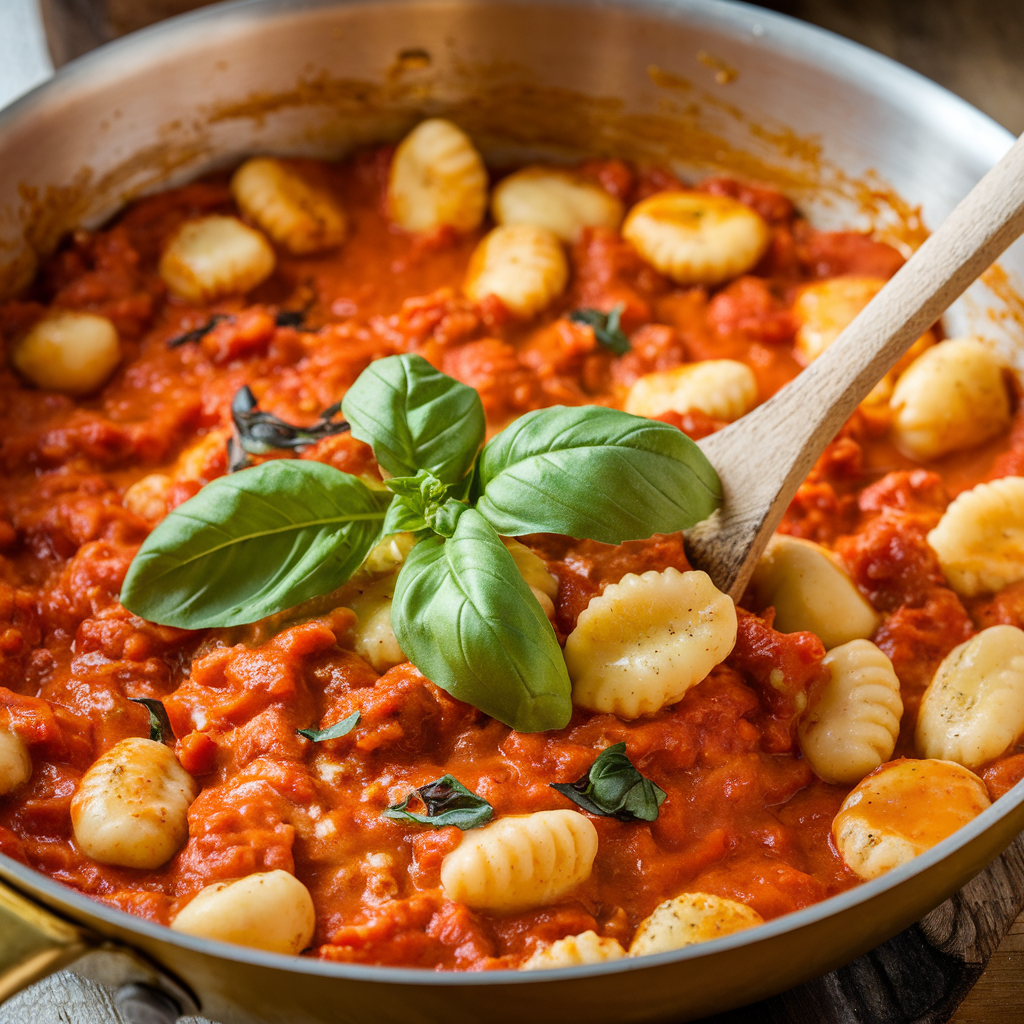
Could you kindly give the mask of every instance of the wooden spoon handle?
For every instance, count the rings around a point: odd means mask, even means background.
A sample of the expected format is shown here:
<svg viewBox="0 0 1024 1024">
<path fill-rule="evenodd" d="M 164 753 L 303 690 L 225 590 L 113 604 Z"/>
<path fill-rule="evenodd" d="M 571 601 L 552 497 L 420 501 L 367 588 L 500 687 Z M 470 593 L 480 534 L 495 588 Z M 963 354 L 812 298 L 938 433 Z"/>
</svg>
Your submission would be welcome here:
<svg viewBox="0 0 1024 1024">
<path fill-rule="evenodd" d="M 1024 231 L 1024 139 L 1023 135 L 825 352 L 776 395 L 732 425 L 702 440 L 699 444 L 722 478 L 725 498 L 723 509 L 686 535 L 691 561 L 709 573 L 719 588 L 739 600 L 758 559 L 802 481 L 824 449 L 857 406 L 923 332 L 930 327 L 960 294 Z"/>
</svg>

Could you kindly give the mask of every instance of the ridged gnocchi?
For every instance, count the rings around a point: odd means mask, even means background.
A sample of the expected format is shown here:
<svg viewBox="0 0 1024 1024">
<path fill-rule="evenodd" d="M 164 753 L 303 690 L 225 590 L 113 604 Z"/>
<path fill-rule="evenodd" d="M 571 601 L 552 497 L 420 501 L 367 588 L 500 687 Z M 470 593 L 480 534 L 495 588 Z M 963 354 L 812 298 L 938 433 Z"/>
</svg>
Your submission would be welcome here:
<svg viewBox="0 0 1024 1024">
<path fill-rule="evenodd" d="M 1002 365 L 985 345 L 972 337 L 941 342 L 930 348 L 913 362 L 896 384 L 890 402 L 893 418 L 893 437 L 899 448 L 912 457 L 921 460 L 935 459 L 954 451 L 973 447 L 994 437 L 1008 428 L 1011 416 L 1010 399 Z"/>
<path fill-rule="evenodd" d="M 491 205 L 494 218 L 498 224 L 527 224 L 548 230 L 565 243 L 576 243 L 586 227 L 602 227 L 617 231 L 624 214 L 623 204 L 590 179 L 568 170 L 539 166 L 529 166 L 513 173 L 501 181 L 493 191 Z"/>
<path fill-rule="evenodd" d="M 827 649 L 872 636 L 879 623 L 878 616 L 847 574 L 842 570 L 826 548 L 809 541 L 784 535 L 776 535 L 771 540 L 753 574 L 751 584 L 758 608 L 773 606 L 775 610 L 774 628 L 786 633 L 809 630 L 819 636 Z"/>
<path fill-rule="evenodd" d="M 263 234 L 231 216 L 210 215 L 184 223 L 168 242 L 159 263 L 159 273 L 172 294 L 191 302 L 200 303 L 230 294 L 247 292 L 265 280 L 274 270 L 276 259 L 273 249 Z"/>
<path fill-rule="evenodd" d="M 231 192 L 241 212 L 278 244 L 293 254 L 308 254 L 339 246 L 345 239 L 348 228 L 347 216 L 339 201 L 325 189 L 309 182 L 297 171 L 281 160 L 267 157 L 256 157 L 248 160 L 237 169 L 231 180 Z"/>
<path fill-rule="evenodd" d="M 491 295 L 496 296 L 513 313 L 523 318 L 531 317 L 545 308 L 564 291 L 568 280 L 568 264 L 561 245 L 556 237 L 545 229 L 523 224 L 496 227 L 483 238 L 471 256 L 464 285 L 465 294 L 476 303 Z"/>
<path fill-rule="evenodd" d="M 16 733 L 7 728 L 0 728 L 0 796 L 6 795 L 27 781 L 32 775 L 32 761 L 26 744 Z"/>
<path fill-rule="evenodd" d="M 635 204 L 623 223 L 622 234 L 646 261 L 680 285 L 715 285 L 744 273 L 755 266 L 767 250 L 771 237 L 769 227 L 762 217 L 749 207 L 732 198 L 696 192 L 667 191 L 657 193 Z"/>
<path fill-rule="evenodd" d="M 850 870 L 864 880 L 875 878 L 907 862 L 948 837 L 991 805 L 987 790 L 981 779 L 965 768 L 951 761 L 902 759 L 888 763 L 861 781 L 847 797 L 833 821 L 832 834 L 836 849 Z"/>
<path fill-rule="evenodd" d="M 954 761 L 969 768 L 975 768 L 1000 756 L 1024 733 L 1024 631 L 1011 625 L 996 625 L 984 630 L 949 653 L 940 665 L 925 693 L 920 707 L 915 738 L 918 751 L 925 757 Z"/>
<path fill-rule="evenodd" d="M 268 872 L 252 874 L 236 880 L 206 885 L 177 915 L 170 926 L 173 930 L 192 935 L 284 954 L 298 954 L 310 944 L 315 930 L 315 913 L 312 899 L 305 885 L 286 871 L 279 869 Z"/>
<path fill-rule="evenodd" d="M 1011 476 L 980 484 L 956 497 L 926 539 L 935 552 L 952 589 L 965 598 L 996 592 L 1024 578 L 1024 477 Z"/>
<path fill-rule="evenodd" d="M 742 903 L 710 894 L 697 892 L 682 894 L 659 905 L 639 926 L 629 949 L 629 956 L 638 956 L 668 951 L 719 938 L 763 923 L 763 918 L 756 911 Z"/>
<path fill-rule="evenodd" d="M 117 331 L 112 322 L 104 317 L 84 312 L 67 311 L 51 313 L 40 320 L 14 344 L 10 352 L 11 365 L 25 378 L 36 387 L 75 396 L 85 395 L 97 390 L 107 381 L 121 360 L 121 345 Z"/>
<path fill-rule="evenodd" d="M 598 936 L 592 929 L 580 934 L 566 937 L 538 950 L 521 966 L 520 970 L 554 969 L 600 963 L 620 959 L 626 955 L 626 951 L 616 939 Z"/>
<path fill-rule="evenodd" d="M 903 710 L 899 681 L 888 657 L 869 640 L 857 639 L 833 648 L 822 662 L 823 669 L 829 673 L 829 680 L 804 713 L 798 728 L 800 749 L 817 775 L 826 782 L 845 784 L 855 783 L 890 759 L 894 751 Z"/>
<path fill-rule="evenodd" d="M 382 673 L 392 667 L 408 660 L 399 645 L 391 623 L 391 611 L 397 574 L 397 572 L 368 584 L 351 600 L 350 606 L 357 616 L 357 622 L 354 628 L 354 650 L 377 671 Z"/>
<path fill-rule="evenodd" d="M 153 869 L 166 863 L 184 843 L 188 836 L 187 811 L 198 792 L 195 781 L 180 765 L 171 749 L 162 743 L 132 736 L 120 741 L 93 763 L 83 776 L 71 802 L 71 817 L 75 841 L 83 853 L 100 863 L 135 868 Z"/>
<path fill-rule="evenodd" d="M 387 203 L 390 219 L 397 225 L 408 232 L 420 232 L 448 225 L 462 232 L 472 231 L 482 223 L 487 203 L 488 178 L 482 158 L 467 135 L 451 122 L 439 117 L 422 122 L 407 135 L 396 149 L 390 169 L 387 193 Z"/>
<path fill-rule="evenodd" d="M 530 549 L 521 543 L 511 538 L 503 538 L 503 543 L 511 555 L 519 572 L 549 619 L 554 617 L 554 600 L 558 592 L 558 581 L 548 570 L 543 560 Z"/>
<path fill-rule="evenodd" d="M 737 634 L 737 617 L 733 601 L 715 587 L 707 573 L 697 571 L 680 572 L 671 566 L 660 572 L 652 570 L 640 575 L 629 573 L 591 600 L 565 644 L 565 658 L 572 685 L 572 700 L 576 706 L 629 719 L 652 713 L 678 701 L 731 653 Z"/>
<path fill-rule="evenodd" d="M 580 813 L 572 810 L 553 810 L 500 818 L 488 825 L 465 833 L 458 847 L 444 858 L 441 869 L 441 883 L 447 898 L 478 910 L 509 913 L 543 906 L 557 901 L 589 878 L 598 847 L 597 832 L 590 820 Z"/>
<path fill-rule="evenodd" d="M 718 420 L 734 421 L 752 409 L 758 402 L 758 385 L 753 371 L 744 363 L 734 360 L 707 360 L 641 376 L 630 388 L 624 403 L 624 410 L 632 414 L 654 418 L 668 412 L 685 413 L 698 410 Z"/>
</svg>

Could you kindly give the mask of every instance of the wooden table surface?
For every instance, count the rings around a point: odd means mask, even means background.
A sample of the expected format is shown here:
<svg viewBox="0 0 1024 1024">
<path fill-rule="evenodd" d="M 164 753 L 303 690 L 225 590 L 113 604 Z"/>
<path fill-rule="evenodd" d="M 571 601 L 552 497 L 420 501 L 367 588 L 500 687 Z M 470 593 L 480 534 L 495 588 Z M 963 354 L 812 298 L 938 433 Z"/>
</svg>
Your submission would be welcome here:
<svg viewBox="0 0 1024 1024">
<path fill-rule="evenodd" d="M 1024 1021 L 1024 915 L 1013 918 L 1024 906 L 1024 840 L 1018 840 L 1011 850 L 958 897 L 892 943 L 835 974 L 754 1007 L 716 1018 L 714 1024 L 943 1024 L 1018 1024 Z M 953 90 L 1016 133 L 1024 131 L 1024 0 L 784 0 L 763 5 L 820 25 L 883 52 Z M 164 1024 L 174 1018 L 152 1009 L 116 1005 L 116 989 L 62 973 L 0 1006 L 0 1024 Z M 40 0 L 54 63 L 58 65 L 116 35 L 202 4 L 200 0 Z M 45 74 L 45 58 L 39 52 L 38 26 L 32 21 L 31 0 L 0 0 L 0 105 L 16 93 L 6 78 L 32 85 Z M 976 936 L 1009 927 L 994 952 Z M 949 1014 L 988 958 L 987 965 L 951 1018 Z"/>
</svg>

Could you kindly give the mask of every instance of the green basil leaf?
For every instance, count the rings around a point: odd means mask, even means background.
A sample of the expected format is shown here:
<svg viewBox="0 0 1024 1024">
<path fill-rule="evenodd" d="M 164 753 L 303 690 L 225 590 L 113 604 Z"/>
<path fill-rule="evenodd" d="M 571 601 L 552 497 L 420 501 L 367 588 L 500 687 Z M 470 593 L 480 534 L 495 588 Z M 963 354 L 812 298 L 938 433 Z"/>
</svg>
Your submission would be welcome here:
<svg viewBox="0 0 1024 1024">
<path fill-rule="evenodd" d="M 657 819 L 660 807 L 667 795 L 661 788 L 640 774 L 625 754 L 626 744 L 621 742 L 602 751 L 586 774 L 574 783 L 550 785 L 555 789 L 591 813 L 601 816 L 610 816 L 622 821 L 653 821 Z"/>
<path fill-rule="evenodd" d="M 382 813 L 383 817 L 426 825 L 435 829 L 452 826 L 464 831 L 487 824 L 493 817 L 493 808 L 486 800 L 474 793 L 449 774 L 414 791 L 400 803 L 389 807 Z M 410 802 L 417 795 L 425 806 L 426 815 L 407 810 Z"/>
<path fill-rule="evenodd" d="M 722 503 L 722 488 L 716 472 L 695 443 L 673 426 L 612 409 L 593 407 L 552 407 L 525 414 L 491 440 L 481 454 L 473 489 L 477 508 L 498 533 L 507 536 L 551 532 L 613 544 L 686 529 L 711 515 Z"/>
<path fill-rule="evenodd" d="M 144 706 L 149 714 L 150 741 L 164 742 L 165 738 L 174 741 L 174 735 L 167 712 L 161 701 L 149 698 L 129 698 L 130 701 Z"/>
<path fill-rule="evenodd" d="M 472 467 L 485 435 L 486 421 L 481 401 L 475 390 L 438 371 L 419 355 L 404 354 L 385 358 L 372 363 L 358 378 L 343 398 L 342 409 L 354 437 L 371 445 L 380 466 L 393 477 L 412 477 L 421 469 L 429 471 L 446 485 L 454 485 L 463 480 Z"/>
<path fill-rule="evenodd" d="M 348 734 L 358 724 L 361 713 L 357 711 L 344 719 L 325 729 L 319 730 L 312 727 L 305 729 L 297 729 L 296 732 L 312 741 L 317 742 L 339 738 Z"/>
<path fill-rule="evenodd" d="M 597 341 L 617 355 L 622 356 L 631 350 L 630 340 L 620 327 L 620 318 L 626 306 L 620 302 L 607 313 L 593 308 L 581 308 L 568 313 L 568 320 L 591 326 Z"/>
<path fill-rule="evenodd" d="M 215 480 L 170 514 L 151 533 L 131 564 L 121 592 L 121 603 L 131 611 L 154 622 L 190 629 L 239 625 L 252 622 L 333 590 L 349 578 L 377 541 L 392 495 L 371 489 L 355 477 L 318 462 L 303 460 L 276 460 Z"/>
<path fill-rule="evenodd" d="M 381 532 L 382 538 L 390 536 L 396 533 L 407 532 L 416 533 L 429 527 L 417 500 L 397 495 L 390 505 Z"/>
<path fill-rule="evenodd" d="M 402 651 L 428 678 L 454 696 L 519 731 L 530 732 L 564 728 L 571 716 L 571 687 L 562 653 L 551 625 L 498 536 L 478 512 L 468 507 L 459 517 L 452 538 L 426 537 L 413 548 L 398 575 L 391 614 L 393 628 Z"/>
</svg>

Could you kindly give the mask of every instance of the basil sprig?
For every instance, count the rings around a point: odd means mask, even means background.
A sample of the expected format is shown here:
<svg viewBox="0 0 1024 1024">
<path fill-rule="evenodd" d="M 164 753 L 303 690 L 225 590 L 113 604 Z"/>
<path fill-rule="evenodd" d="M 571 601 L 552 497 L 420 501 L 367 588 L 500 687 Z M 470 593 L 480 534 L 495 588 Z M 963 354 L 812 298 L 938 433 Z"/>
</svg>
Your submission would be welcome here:
<svg viewBox="0 0 1024 1024">
<path fill-rule="evenodd" d="M 570 682 L 554 631 L 499 537 L 550 531 L 612 544 L 685 529 L 707 517 L 721 504 L 721 486 L 713 469 L 693 442 L 672 426 L 601 407 L 552 408 L 526 414 L 482 448 L 486 418 L 477 392 L 439 372 L 419 356 L 406 354 L 376 361 L 351 385 L 341 409 L 355 437 L 370 444 L 387 478 L 387 491 L 371 490 L 358 479 L 312 460 L 277 460 L 215 480 L 169 514 L 147 539 L 128 571 L 120 601 L 136 614 L 164 624 L 193 629 L 251 623 L 343 585 L 380 539 L 404 530 L 418 537 L 397 578 L 391 615 L 396 638 L 409 660 L 442 689 L 521 732 L 563 728 L 571 717 Z"/>
<path fill-rule="evenodd" d="M 128 698 L 131 702 L 139 704 L 147 709 L 149 716 L 149 728 L 150 732 L 149 739 L 158 742 L 163 742 L 167 739 L 173 741 L 174 735 L 167 712 L 161 701 L 150 698 Z"/>
<path fill-rule="evenodd" d="M 333 725 L 321 730 L 312 727 L 305 729 L 296 729 L 297 733 L 314 742 L 319 742 L 339 738 L 348 734 L 358 724 L 361 713 L 357 711 Z"/>
<path fill-rule="evenodd" d="M 625 755 L 626 743 L 620 742 L 603 750 L 585 774 L 575 782 L 550 784 L 555 789 L 592 814 L 613 817 L 621 821 L 653 821 L 657 819 L 660 806 L 666 798 L 666 792 L 642 775 Z"/>
<path fill-rule="evenodd" d="M 620 327 L 620 318 L 625 308 L 624 304 L 619 303 L 606 313 L 593 308 L 583 308 L 572 311 L 567 315 L 570 321 L 586 324 L 592 328 L 597 341 L 617 355 L 621 356 L 629 352 L 631 347 L 629 339 Z"/>
<path fill-rule="evenodd" d="M 493 808 L 486 800 L 474 793 L 449 774 L 422 787 L 409 794 L 401 803 L 391 806 L 382 812 L 382 816 L 394 820 L 407 821 L 437 829 L 453 825 L 463 831 L 486 825 L 493 817 Z M 426 815 L 407 810 L 410 801 L 416 796 L 425 805 Z"/>
</svg>

